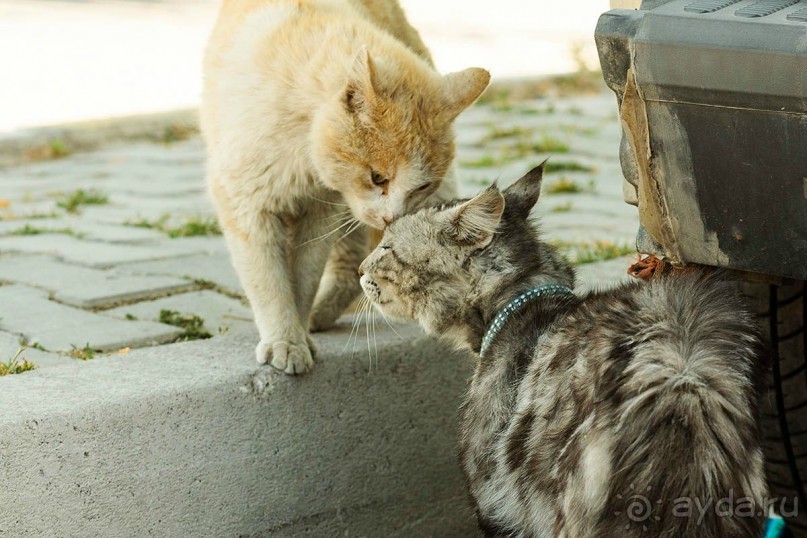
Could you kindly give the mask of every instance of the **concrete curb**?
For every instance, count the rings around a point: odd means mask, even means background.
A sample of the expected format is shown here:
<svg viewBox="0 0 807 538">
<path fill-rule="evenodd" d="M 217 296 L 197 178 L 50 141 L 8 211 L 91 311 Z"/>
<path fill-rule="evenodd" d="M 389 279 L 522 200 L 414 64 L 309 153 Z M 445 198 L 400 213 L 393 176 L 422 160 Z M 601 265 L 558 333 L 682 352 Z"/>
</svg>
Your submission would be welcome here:
<svg viewBox="0 0 807 538">
<path fill-rule="evenodd" d="M 316 338 L 319 349 L 315 372 L 295 379 L 253 363 L 254 334 L 236 334 L 207 340 L 133 351 L 129 355 L 0 378 L 0 498 L 0 535 L 7 536 L 327 536 L 473 536 L 476 526 L 467 504 L 456 456 L 456 413 L 470 373 L 470 361 L 438 344 L 409 324 L 377 332 L 378 357 L 369 372 L 365 342 L 360 339 L 354 356 L 344 350 L 350 319 L 337 329 Z"/>
</svg>

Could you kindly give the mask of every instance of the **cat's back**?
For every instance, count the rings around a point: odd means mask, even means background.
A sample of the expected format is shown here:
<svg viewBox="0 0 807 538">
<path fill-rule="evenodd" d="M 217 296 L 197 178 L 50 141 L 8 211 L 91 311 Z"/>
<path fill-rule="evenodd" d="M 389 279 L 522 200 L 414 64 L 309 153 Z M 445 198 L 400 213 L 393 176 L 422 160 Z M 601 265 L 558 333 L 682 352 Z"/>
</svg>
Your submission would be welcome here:
<svg viewBox="0 0 807 538">
<path fill-rule="evenodd" d="M 639 490 L 659 504 L 647 526 L 679 536 L 734 537 L 756 535 L 761 529 L 761 511 L 748 518 L 720 518 L 711 513 L 698 522 L 693 518 L 676 517 L 677 506 L 671 500 L 684 498 L 713 503 L 732 495 L 749 498 L 756 507 L 761 507 L 766 488 L 758 423 L 759 401 L 767 365 L 756 320 L 744 304 L 736 284 L 721 281 L 719 277 L 698 274 L 660 278 L 590 295 L 582 301 L 581 325 L 588 326 L 587 351 L 590 384 L 584 392 L 591 396 L 588 401 L 598 417 L 611 452 L 607 499 L 601 507 L 603 514 L 625 513 L 624 499 Z M 620 535 L 625 520 L 611 516 L 601 527 L 604 536 Z"/>
<path fill-rule="evenodd" d="M 409 24 L 397 0 L 223 0 L 218 16 L 206 48 L 203 64 L 203 85 L 201 115 L 202 131 L 209 146 L 215 146 L 225 130 L 237 139 L 241 133 L 260 133 L 262 127 L 270 123 L 290 123 L 297 126 L 298 111 L 308 111 L 330 97 L 334 87 L 342 84 L 351 60 L 362 45 L 368 46 L 379 58 L 394 59 L 402 75 L 425 76 L 424 65 L 432 66 L 430 55 L 415 29 Z"/>
<path fill-rule="evenodd" d="M 645 282 L 632 283 L 604 292 L 590 294 L 583 302 L 591 319 L 598 322 L 605 329 L 601 332 L 626 338 L 625 344 L 637 350 L 649 344 L 675 343 L 679 344 L 674 353 L 692 361 L 722 358 L 739 354 L 747 358 L 756 357 L 760 350 L 759 328 L 753 315 L 745 303 L 737 284 L 723 280 L 720 276 L 695 273 L 658 278 Z M 704 356 L 697 356 L 697 352 L 703 352 Z"/>
<path fill-rule="evenodd" d="M 242 32 L 251 31 L 267 34 L 275 30 L 294 15 L 309 15 L 313 19 L 324 17 L 344 20 L 351 19 L 372 24 L 380 30 L 390 34 L 431 64 L 430 53 L 417 32 L 409 23 L 397 0 L 223 0 L 208 44 L 206 56 L 206 67 L 218 57 L 219 53 L 231 46 L 236 35 Z"/>
<path fill-rule="evenodd" d="M 726 281 L 718 275 L 694 274 L 671 276 L 631 284 L 602 293 L 595 293 L 583 301 L 590 345 L 597 359 L 598 375 L 609 370 L 620 375 L 604 376 L 616 385 L 602 389 L 617 394 L 617 401 L 625 402 L 634 397 L 651 395 L 650 402 L 656 403 L 656 395 L 672 394 L 685 400 L 689 398 L 713 404 L 738 411 L 751 420 L 768 364 L 757 321 L 743 299 L 737 283 Z"/>
</svg>

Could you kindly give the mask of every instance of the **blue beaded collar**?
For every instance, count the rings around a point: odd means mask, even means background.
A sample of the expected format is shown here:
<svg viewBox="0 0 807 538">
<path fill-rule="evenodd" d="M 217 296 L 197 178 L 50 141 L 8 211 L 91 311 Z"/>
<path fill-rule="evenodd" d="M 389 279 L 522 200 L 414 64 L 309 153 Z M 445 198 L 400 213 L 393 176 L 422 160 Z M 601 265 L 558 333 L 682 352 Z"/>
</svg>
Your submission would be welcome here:
<svg viewBox="0 0 807 538">
<path fill-rule="evenodd" d="M 569 295 L 573 295 L 573 291 L 567 286 L 555 284 L 547 284 L 532 289 L 521 294 L 506 305 L 498 314 L 494 319 L 483 338 L 480 351 L 480 356 L 484 354 L 503 327 L 508 317 L 534 298 L 546 295 L 558 294 Z"/>
</svg>

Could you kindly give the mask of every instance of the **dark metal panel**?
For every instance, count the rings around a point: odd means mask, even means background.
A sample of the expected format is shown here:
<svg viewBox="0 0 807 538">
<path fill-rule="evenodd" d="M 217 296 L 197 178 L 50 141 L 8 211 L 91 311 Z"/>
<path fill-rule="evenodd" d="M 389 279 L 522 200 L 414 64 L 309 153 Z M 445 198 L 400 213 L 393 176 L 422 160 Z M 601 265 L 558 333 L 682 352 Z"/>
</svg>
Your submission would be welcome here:
<svg viewBox="0 0 807 538">
<path fill-rule="evenodd" d="M 683 261 L 718 265 L 735 269 L 803 279 L 807 279 L 807 199 L 805 189 L 807 178 L 807 119 L 804 115 L 770 113 L 693 105 L 667 104 L 671 117 L 676 118 L 685 134 L 691 169 L 689 177 L 679 178 L 692 183 L 665 192 L 670 211 L 677 222 L 673 223 Z M 676 172 L 663 152 L 676 153 L 675 145 L 685 141 L 678 139 L 664 139 L 664 134 L 675 132 L 661 127 L 652 128 L 654 118 L 651 113 L 651 146 L 669 173 Z M 708 237 L 692 237 L 688 232 L 695 221 L 716 238 L 723 261 L 705 257 L 700 243 L 708 242 Z M 697 204 L 689 207 L 678 202 L 680 191 L 691 187 Z"/>
</svg>

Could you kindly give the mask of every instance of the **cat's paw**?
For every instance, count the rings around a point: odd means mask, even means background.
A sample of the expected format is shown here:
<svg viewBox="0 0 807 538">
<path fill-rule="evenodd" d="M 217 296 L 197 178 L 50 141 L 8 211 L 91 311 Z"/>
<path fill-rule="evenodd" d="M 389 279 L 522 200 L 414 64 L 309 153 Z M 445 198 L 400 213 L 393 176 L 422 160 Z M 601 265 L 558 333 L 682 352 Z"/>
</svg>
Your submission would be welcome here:
<svg viewBox="0 0 807 538">
<path fill-rule="evenodd" d="M 265 341 L 261 341 L 256 348 L 256 358 L 258 363 L 263 364 L 269 363 L 271 366 L 288 374 L 302 374 L 310 371 L 313 367 L 313 354 L 308 342 L 296 342 L 282 340 L 273 342 Z"/>
</svg>

